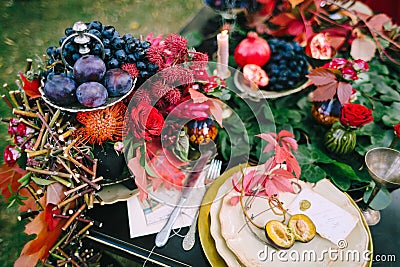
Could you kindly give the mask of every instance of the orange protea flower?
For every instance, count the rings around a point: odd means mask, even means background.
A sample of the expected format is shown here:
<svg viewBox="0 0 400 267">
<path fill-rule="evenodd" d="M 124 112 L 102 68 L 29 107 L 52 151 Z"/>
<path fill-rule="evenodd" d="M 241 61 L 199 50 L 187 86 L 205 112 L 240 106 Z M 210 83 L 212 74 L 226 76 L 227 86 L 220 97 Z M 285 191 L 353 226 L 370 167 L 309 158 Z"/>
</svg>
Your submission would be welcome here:
<svg viewBox="0 0 400 267">
<path fill-rule="evenodd" d="M 124 118 L 126 110 L 126 106 L 121 102 L 107 108 L 99 110 L 87 112 L 79 112 L 76 117 L 77 121 L 84 125 L 75 131 L 75 135 L 81 138 L 81 142 L 88 142 L 91 144 L 102 144 L 102 142 L 109 141 L 116 142 L 122 140 L 124 128 Z"/>
</svg>

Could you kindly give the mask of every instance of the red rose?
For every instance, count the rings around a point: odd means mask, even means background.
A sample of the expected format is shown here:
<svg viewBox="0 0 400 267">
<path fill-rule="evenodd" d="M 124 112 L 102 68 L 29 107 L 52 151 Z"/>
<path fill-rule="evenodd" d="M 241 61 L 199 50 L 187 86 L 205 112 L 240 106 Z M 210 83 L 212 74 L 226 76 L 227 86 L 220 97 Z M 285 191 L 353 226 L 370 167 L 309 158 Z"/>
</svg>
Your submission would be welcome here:
<svg viewBox="0 0 400 267">
<path fill-rule="evenodd" d="M 134 136 L 139 139 L 144 137 L 146 141 L 147 140 L 151 140 L 153 136 L 160 136 L 164 122 L 164 119 L 161 113 L 157 109 L 153 107 L 149 104 L 145 102 L 140 102 L 137 107 L 133 108 L 130 114 L 131 122 L 131 126 Z"/>
<path fill-rule="evenodd" d="M 4 161 L 8 166 L 12 167 L 16 162 L 19 157 L 20 159 L 21 154 L 19 150 L 17 150 L 15 146 L 9 145 L 8 144 L 5 148 L 4 153 Z"/>
<path fill-rule="evenodd" d="M 400 138 L 400 122 L 395 125 L 394 126 L 394 131 L 396 136 Z"/>
<path fill-rule="evenodd" d="M 345 104 L 344 104 L 341 110 L 341 116 L 340 121 L 342 125 L 357 128 L 359 128 L 366 124 L 367 124 L 373 121 L 372 110 L 360 104 L 347 103 Z"/>
</svg>

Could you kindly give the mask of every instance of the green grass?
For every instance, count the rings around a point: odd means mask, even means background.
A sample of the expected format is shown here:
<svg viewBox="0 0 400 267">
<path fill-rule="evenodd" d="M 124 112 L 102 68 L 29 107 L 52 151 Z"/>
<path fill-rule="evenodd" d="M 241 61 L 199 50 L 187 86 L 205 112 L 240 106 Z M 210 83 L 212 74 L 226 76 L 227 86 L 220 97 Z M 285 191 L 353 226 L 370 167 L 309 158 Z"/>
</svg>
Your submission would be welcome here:
<svg viewBox="0 0 400 267">
<path fill-rule="evenodd" d="M 107 25 L 113 25 L 121 34 L 130 33 L 137 37 L 151 32 L 165 34 L 173 32 L 178 32 L 202 5 L 203 0 L 117 0 L 113 1 L 101 0 L 96 1 L 82 0 L 49 1 L 39 0 L 23 1 L 3 0 L 0 4 L 0 85 L 7 83 L 14 89 L 18 71 L 24 71 L 26 58 L 40 58 L 45 52 L 46 48 L 53 45 L 58 46 L 58 41 L 64 34 L 64 29 L 72 26 L 74 22 L 79 21 L 88 22 L 92 20 L 98 20 Z M 18 208 L 7 209 L 7 203 L 0 195 L 0 267 L 13 266 L 13 263 L 18 256 L 24 244 L 32 238 L 23 233 L 25 223 L 17 221 Z M 7 124 L 0 123 L 0 151 L 2 155 L 4 147 L 10 142 L 7 132 Z M 0 118 L 7 118 L 11 117 L 11 112 L 4 102 L 0 100 Z M 5 89 L 1 85 L 0 94 L 6 94 Z M 3 156 L 1 156 L 0 162 L 3 163 Z"/>
</svg>

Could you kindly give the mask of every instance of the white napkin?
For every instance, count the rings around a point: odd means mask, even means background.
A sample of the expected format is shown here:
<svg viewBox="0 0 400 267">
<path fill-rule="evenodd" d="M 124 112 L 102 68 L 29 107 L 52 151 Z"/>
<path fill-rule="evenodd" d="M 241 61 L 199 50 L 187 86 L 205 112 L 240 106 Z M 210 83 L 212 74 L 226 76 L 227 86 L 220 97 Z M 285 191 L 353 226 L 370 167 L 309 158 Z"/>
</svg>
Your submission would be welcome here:
<svg viewBox="0 0 400 267">
<path fill-rule="evenodd" d="M 140 202 L 138 193 L 127 200 L 128 216 L 129 220 L 130 236 L 132 238 L 143 236 L 159 232 L 165 224 L 168 219 L 170 214 L 179 200 L 181 195 L 180 191 L 173 189 L 167 189 L 160 187 L 154 192 L 149 188 L 149 199 Z M 202 177 L 199 177 L 198 182 L 195 187 L 191 192 L 189 197 L 185 203 L 180 214 L 175 222 L 173 229 L 175 229 L 191 225 L 197 210 L 202 200 L 203 195 L 198 193 L 197 188 L 205 185 L 199 183 L 203 181 Z M 205 173 L 200 174 L 205 176 Z"/>
</svg>

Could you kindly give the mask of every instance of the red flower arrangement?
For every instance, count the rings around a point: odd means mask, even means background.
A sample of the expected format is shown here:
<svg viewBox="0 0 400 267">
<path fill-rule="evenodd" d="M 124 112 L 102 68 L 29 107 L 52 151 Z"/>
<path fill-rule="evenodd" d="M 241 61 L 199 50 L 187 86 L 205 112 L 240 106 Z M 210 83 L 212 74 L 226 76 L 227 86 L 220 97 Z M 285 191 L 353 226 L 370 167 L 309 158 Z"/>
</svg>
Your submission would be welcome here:
<svg viewBox="0 0 400 267">
<path fill-rule="evenodd" d="M 372 110 L 360 104 L 347 103 L 343 105 L 341 112 L 340 123 L 345 126 L 353 128 L 359 128 L 373 121 L 375 119 L 372 115 Z"/>
<path fill-rule="evenodd" d="M 127 130 L 125 144 L 128 166 L 135 176 L 135 181 L 141 193 L 141 198 L 147 197 L 147 191 L 151 183 L 154 190 L 163 184 L 167 188 L 181 188 L 186 175 L 180 168 L 188 163 L 188 157 L 190 141 L 187 134 L 186 123 L 192 120 L 204 120 L 212 116 L 221 126 L 222 122 L 222 102 L 216 98 L 223 95 L 225 82 L 216 76 L 209 75 L 207 70 L 208 64 L 208 55 L 187 49 L 187 40 L 176 34 L 169 34 L 164 40 L 161 36 L 155 37 L 150 35 L 146 38 L 152 44 L 147 53 L 147 57 L 150 62 L 159 66 L 158 73 L 147 80 L 134 94 L 127 112 Z"/>
</svg>

